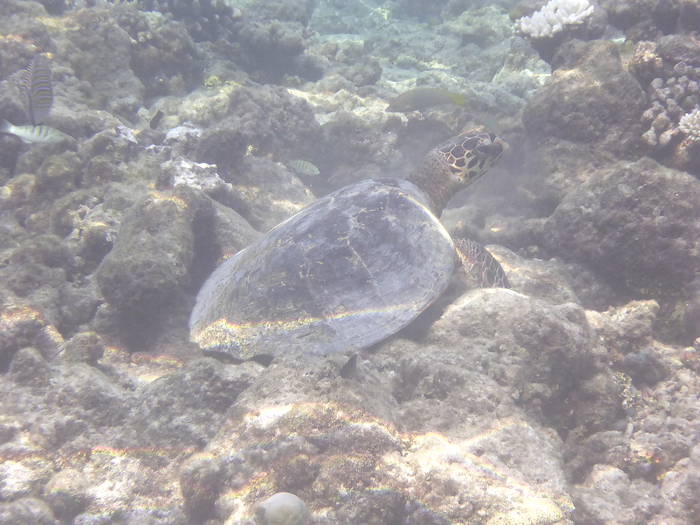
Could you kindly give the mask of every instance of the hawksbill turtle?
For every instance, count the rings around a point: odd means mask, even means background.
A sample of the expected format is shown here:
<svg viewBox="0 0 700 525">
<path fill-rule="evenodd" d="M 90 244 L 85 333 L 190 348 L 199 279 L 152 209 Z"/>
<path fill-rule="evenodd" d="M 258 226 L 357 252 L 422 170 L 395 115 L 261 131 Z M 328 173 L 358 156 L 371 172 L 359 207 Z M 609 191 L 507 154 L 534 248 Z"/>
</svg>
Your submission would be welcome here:
<svg viewBox="0 0 700 525">
<path fill-rule="evenodd" d="M 501 266 L 486 249 L 474 241 L 452 239 L 438 218 L 451 196 L 479 178 L 498 162 L 509 145 L 491 132 L 469 130 L 447 141 L 430 151 L 418 168 L 405 179 L 389 178 L 365 180 L 340 189 L 314 202 L 220 265 L 200 288 L 189 322 L 191 340 L 199 345 L 206 354 L 236 362 L 263 356 L 272 357 L 296 351 L 315 354 L 327 354 L 347 349 L 360 350 L 381 341 L 411 322 L 445 290 L 454 271 L 461 261 L 467 270 L 478 270 L 483 285 L 508 287 L 508 280 Z"/>
</svg>

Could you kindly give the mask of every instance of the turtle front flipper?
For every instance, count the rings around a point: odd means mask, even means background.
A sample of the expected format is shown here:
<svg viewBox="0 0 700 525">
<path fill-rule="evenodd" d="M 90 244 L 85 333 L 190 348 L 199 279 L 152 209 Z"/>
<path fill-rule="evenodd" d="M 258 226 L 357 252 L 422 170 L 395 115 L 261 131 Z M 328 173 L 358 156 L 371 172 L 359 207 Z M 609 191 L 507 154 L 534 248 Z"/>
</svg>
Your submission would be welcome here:
<svg viewBox="0 0 700 525">
<path fill-rule="evenodd" d="M 510 288 L 509 282 L 505 273 L 501 265 L 485 247 L 478 242 L 468 239 L 453 239 L 456 252 L 462 264 L 464 271 L 469 275 L 475 277 L 478 281 L 481 287 L 495 287 Z"/>
</svg>

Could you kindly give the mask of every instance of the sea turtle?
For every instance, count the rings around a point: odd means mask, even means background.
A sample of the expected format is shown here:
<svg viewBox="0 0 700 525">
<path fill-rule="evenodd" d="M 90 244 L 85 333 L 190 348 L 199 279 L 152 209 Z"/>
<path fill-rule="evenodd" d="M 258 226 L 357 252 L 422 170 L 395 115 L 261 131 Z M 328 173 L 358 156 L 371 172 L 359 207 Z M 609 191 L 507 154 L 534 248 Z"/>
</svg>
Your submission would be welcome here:
<svg viewBox="0 0 700 525">
<path fill-rule="evenodd" d="M 509 287 L 506 275 L 498 262 L 480 245 L 474 241 L 452 240 L 438 218 L 451 196 L 480 177 L 500 159 L 509 145 L 492 132 L 470 130 L 451 139 L 429 152 L 420 166 L 405 179 L 387 178 L 361 181 L 338 190 L 314 202 L 220 265 L 200 288 L 189 322 L 191 340 L 199 345 L 207 355 L 239 361 L 262 356 L 275 356 L 296 351 L 317 354 L 327 354 L 349 348 L 362 349 L 384 339 L 412 321 L 444 291 L 458 262 L 478 270 L 486 285 Z"/>
</svg>

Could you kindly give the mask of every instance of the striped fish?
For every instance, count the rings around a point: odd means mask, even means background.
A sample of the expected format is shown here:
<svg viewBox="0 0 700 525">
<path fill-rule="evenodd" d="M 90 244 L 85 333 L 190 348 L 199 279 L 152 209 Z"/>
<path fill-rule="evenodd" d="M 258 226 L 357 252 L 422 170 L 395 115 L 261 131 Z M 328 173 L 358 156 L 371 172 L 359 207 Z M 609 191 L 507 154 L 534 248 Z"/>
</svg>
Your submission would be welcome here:
<svg viewBox="0 0 700 525">
<path fill-rule="evenodd" d="M 0 119 L 0 133 L 6 133 L 14 135 L 21 139 L 25 143 L 57 143 L 73 138 L 60 131 L 45 125 L 33 126 L 16 126 L 3 119 Z"/>
<path fill-rule="evenodd" d="M 49 64 L 48 59 L 42 55 L 36 55 L 30 62 L 22 78 L 20 87 L 25 108 L 25 111 L 33 126 L 40 124 L 49 113 L 53 102 L 53 95 L 51 79 L 51 70 Z"/>
<path fill-rule="evenodd" d="M 289 165 L 298 173 L 296 174 L 311 176 L 319 175 L 320 173 L 319 169 L 313 164 L 307 161 L 301 160 L 290 160 Z"/>
</svg>

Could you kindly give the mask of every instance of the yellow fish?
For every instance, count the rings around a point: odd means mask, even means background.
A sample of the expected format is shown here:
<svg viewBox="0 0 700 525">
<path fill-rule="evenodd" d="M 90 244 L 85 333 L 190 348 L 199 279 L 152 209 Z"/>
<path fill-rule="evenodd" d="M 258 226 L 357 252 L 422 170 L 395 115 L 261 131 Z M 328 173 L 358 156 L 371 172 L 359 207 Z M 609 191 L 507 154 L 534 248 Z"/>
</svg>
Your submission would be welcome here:
<svg viewBox="0 0 700 525">
<path fill-rule="evenodd" d="M 386 111 L 391 112 L 407 112 L 419 110 L 438 105 L 449 104 L 453 104 L 463 107 L 466 102 L 466 97 L 462 95 L 453 94 L 443 90 L 435 88 L 416 88 L 403 93 L 392 100 Z"/>
</svg>

